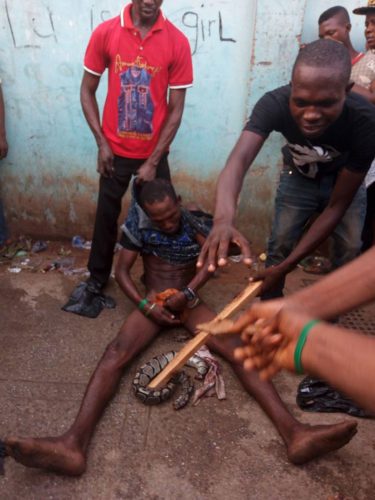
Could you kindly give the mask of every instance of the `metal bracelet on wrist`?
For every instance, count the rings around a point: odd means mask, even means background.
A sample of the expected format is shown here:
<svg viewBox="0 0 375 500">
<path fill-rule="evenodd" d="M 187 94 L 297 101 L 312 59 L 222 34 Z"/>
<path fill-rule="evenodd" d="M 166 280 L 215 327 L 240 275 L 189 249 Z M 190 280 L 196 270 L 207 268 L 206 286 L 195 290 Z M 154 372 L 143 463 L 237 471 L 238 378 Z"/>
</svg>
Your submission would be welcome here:
<svg viewBox="0 0 375 500">
<path fill-rule="evenodd" d="M 145 316 L 148 317 L 152 311 L 156 306 L 157 304 L 155 302 L 150 305 L 150 306 L 144 313 Z"/>
</svg>

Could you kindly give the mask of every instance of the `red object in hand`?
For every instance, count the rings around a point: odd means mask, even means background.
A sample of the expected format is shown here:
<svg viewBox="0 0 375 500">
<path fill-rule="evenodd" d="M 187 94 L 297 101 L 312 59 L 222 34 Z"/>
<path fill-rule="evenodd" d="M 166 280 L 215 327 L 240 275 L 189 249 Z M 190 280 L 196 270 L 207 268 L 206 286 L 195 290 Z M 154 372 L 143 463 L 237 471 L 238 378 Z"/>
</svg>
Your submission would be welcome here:
<svg viewBox="0 0 375 500">
<path fill-rule="evenodd" d="M 167 299 L 172 296 L 179 292 L 179 290 L 173 288 L 169 288 L 157 294 L 156 294 L 154 302 L 158 305 L 164 307 Z"/>
</svg>

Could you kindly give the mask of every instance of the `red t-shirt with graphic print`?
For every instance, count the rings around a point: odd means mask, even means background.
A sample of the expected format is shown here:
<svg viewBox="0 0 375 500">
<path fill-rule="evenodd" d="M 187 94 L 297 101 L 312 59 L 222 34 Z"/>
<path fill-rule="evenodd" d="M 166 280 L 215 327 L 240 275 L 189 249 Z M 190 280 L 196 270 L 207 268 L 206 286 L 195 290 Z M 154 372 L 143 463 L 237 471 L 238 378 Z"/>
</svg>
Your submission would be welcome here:
<svg viewBox="0 0 375 500">
<path fill-rule="evenodd" d="M 84 66 L 86 71 L 99 76 L 108 68 L 108 91 L 103 113 L 102 128 L 114 154 L 125 157 L 145 159 L 151 155 L 158 141 L 161 129 L 167 114 L 167 101 L 168 87 L 172 89 L 191 87 L 193 80 L 192 60 L 189 42 L 183 33 L 179 30 L 160 13 L 156 22 L 143 40 L 138 30 L 133 24 L 130 13 L 131 3 L 122 9 L 120 15 L 99 25 L 93 32 L 85 53 Z"/>
</svg>

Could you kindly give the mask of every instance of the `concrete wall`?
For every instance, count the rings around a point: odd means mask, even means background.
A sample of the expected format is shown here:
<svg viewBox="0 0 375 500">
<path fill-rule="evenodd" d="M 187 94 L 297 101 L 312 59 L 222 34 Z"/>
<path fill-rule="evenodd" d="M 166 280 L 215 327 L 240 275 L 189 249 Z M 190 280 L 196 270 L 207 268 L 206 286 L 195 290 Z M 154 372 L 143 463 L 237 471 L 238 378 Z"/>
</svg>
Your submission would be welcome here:
<svg viewBox="0 0 375 500">
<path fill-rule="evenodd" d="M 81 112 L 79 97 L 83 53 L 93 27 L 118 13 L 122 5 L 118 0 L 27 0 L 3 0 L 0 4 L 0 71 L 6 103 L 9 156 L 0 166 L 1 194 L 6 205 L 7 217 L 14 231 L 47 237 L 62 236 L 69 237 L 77 233 L 90 237 L 97 193 L 96 146 Z M 195 85 L 188 93 L 183 123 L 172 148 L 171 161 L 174 179 L 184 198 L 194 198 L 207 209 L 212 210 L 215 180 L 240 132 L 253 104 L 265 91 L 287 82 L 303 29 L 307 37 L 314 38 L 315 22 L 320 12 L 336 2 L 313 0 L 235 0 L 164 0 L 163 11 L 188 37 L 192 48 L 195 77 Z M 276 135 L 269 140 L 247 177 L 240 204 L 238 222 L 259 249 L 263 247 L 269 228 L 280 159 L 281 138 Z M 99 101 L 103 100 L 106 89 L 106 76 L 100 84 Z M 360 2 L 341 2 L 355 7 Z"/>
</svg>

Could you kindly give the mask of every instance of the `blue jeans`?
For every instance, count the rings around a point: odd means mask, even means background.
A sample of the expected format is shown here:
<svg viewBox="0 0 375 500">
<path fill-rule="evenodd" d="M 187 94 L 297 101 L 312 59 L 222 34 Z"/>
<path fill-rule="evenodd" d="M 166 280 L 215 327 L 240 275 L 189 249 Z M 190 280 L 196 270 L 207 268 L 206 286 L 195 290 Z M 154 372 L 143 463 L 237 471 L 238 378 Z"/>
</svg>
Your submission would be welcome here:
<svg viewBox="0 0 375 500">
<path fill-rule="evenodd" d="M 4 244 L 7 239 L 8 235 L 7 229 L 5 221 L 3 206 L 1 199 L 0 202 L 0 246 Z"/>
<path fill-rule="evenodd" d="M 301 237 L 305 226 L 312 215 L 322 212 L 328 204 L 336 179 L 336 175 L 327 175 L 317 179 L 306 178 L 295 169 L 284 166 L 281 173 L 275 201 L 275 212 L 271 234 L 268 245 L 266 267 L 279 264 L 289 255 Z M 333 241 L 333 267 L 336 268 L 350 261 L 358 255 L 361 247 L 361 236 L 366 210 L 366 191 L 363 184 L 358 190 L 351 204 L 343 217 L 332 233 Z M 264 294 L 263 299 L 273 298 L 282 296 L 284 281 L 277 290 Z"/>
</svg>

